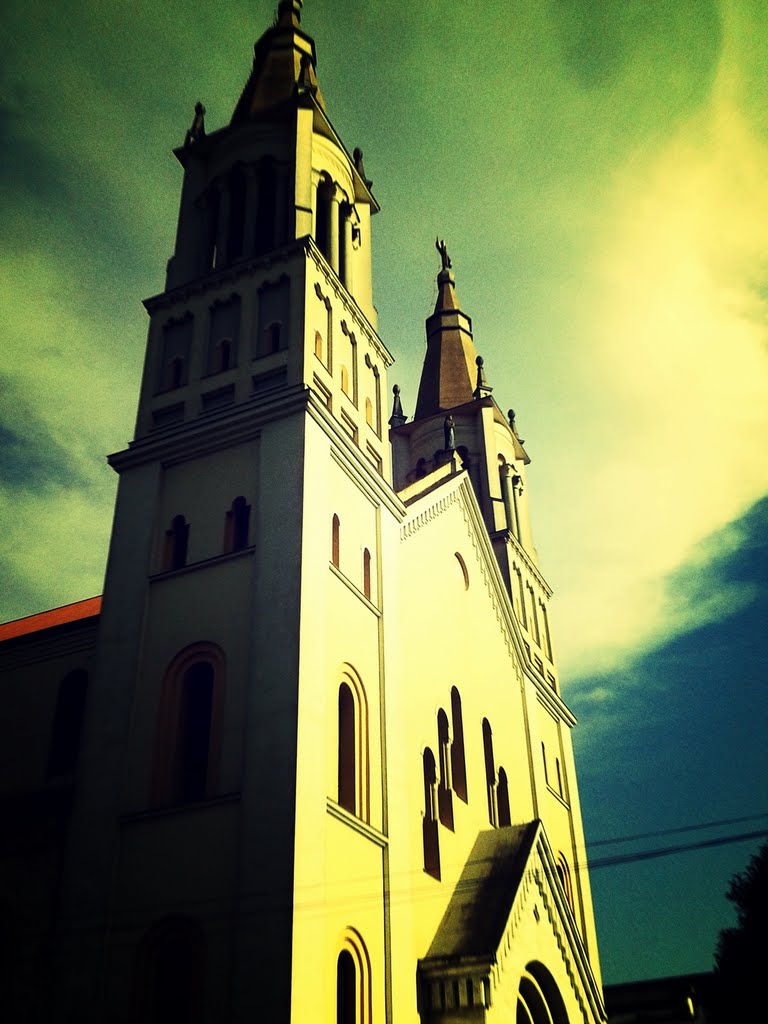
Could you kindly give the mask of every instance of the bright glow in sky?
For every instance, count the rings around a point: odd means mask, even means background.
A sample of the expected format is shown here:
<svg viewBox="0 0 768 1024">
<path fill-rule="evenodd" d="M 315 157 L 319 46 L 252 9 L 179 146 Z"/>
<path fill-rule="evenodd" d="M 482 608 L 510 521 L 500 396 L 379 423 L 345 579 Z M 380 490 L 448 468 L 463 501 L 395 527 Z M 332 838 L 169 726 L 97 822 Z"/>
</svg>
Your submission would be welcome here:
<svg viewBox="0 0 768 1024">
<path fill-rule="evenodd" d="M 476 343 L 500 406 L 513 407 L 533 461 L 529 471 L 535 532 L 545 573 L 555 588 L 554 637 L 570 696 L 603 706 L 616 736 L 628 723 L 617 697 L 638 684 L 626 667 L 705 626 L 735 620 L 754 604 L 761 580 L 715 578 L 713 566 L 740 553 L 751 537 L 738 522 L 768 491 L 768 121 L 768 9 L 758 0 L 493 0 L 477 5 L 455 0 L 307 0 L 304 23 L 318 45 L 318 74 L 331 118 L 350 148 L 360 145 L 382 209 L 374 224 L 375 293 L 382 337 L 398 359 L 389 382 L 401 384 L 406 414 L 413 412 L 424 345 L 423 322 L 435 302 L 436 234 L 448 242 L 463 308 L 473 317 Z M 0 621 L 95 594 L 101 589 L 115 482 L 102 456 L 123 447 L 132 432 L 147 322 L 139 299 L 160 291 L 173 240 L 181 174 L 168 150 L 181 142 L 198 98 L 207 104 L 209 130 L 226 123 L 248 73 L 251 44 L 272 18 L 272 0 L 207 4 L 178 0 L 121 4 L 76 0 L 38 6 L 12 0 L 1 15 L 9 42 L 0 74 L 0 183 L 6 202 L 0 233 L 0 516 L 2 520 Z M 758 795 L 741 793 L 745 805 L 762 811 Z"/>
</svg>

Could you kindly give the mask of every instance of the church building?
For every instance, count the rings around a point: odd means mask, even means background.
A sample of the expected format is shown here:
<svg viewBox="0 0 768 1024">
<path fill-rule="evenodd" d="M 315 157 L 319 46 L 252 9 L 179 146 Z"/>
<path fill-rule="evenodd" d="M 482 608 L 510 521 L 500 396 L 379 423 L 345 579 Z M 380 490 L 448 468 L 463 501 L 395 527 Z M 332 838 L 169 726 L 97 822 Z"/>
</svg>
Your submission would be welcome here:
<svg viewBox="0 0 768 1024">
<path fill-rule="evenodd" d="M 575 720 L 562 697 L 549 622 L 550 589 L 539 568 L 528 512 L 527 449 L 487 383 L 444 242 L 436 246 L 437 301 L 426 323 L 426 351 L 414 416 L 407 417 L 388 375 L 393 359 L 378 332 L 372 285 L 372 218 L 379 210 L 359 149 L 350 153 L 334 127 L 317 79 L 315 44 L 302 25 L 302 0 L 280 0 L 276 19 L 255 44 L 252 70 L 227 126 L 208 132 L 201 103 L 176 155 L 184 172 L 175 249 L 162 292 L 146 301 L 149 330 L 134 439 L 109 459 L 119 482 L 103 596 L 0 626 L 3 689 L 0 871 L 1 985 L 9 1020 L 189 1024 L 262 1021 L 352 1024 L 599 1024 L 605 1017 L 571 736 Z"/>
</svg>

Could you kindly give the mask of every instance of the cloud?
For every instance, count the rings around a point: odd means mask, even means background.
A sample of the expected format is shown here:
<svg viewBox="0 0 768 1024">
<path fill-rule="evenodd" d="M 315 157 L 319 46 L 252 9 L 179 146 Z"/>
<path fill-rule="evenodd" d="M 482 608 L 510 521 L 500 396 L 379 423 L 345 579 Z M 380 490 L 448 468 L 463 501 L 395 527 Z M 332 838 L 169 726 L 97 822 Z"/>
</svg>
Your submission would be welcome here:
<svg viewBox="0 0 768 1024">
<path fill-rule="evenodd" d="M 589 380 L 582 380 L 582 400 L 590 415 L 574 425 L 580 456 L 560 464 L 563 507 L 567 507 L 567 538 L 549 526 L 548 560 L 558 567 L 560 648 L 567 671 L 579 673 L 614 663 L 624 655 L 708 620 L 728 615 L 749 600 L 749 591 L 737 587 L 709 601 L 703 600 L 698 578 L 707 565 L 699 544 L 739 516 L 768 489 L 768 466 L 764 454 L 768 423 L 768 214 L 768 148 L 734 101 L 734 67 L 727 65 L 720 70 L 710 101 L 655 154 L 639 153 L 617 171 L 602 234 L 595 239 L 592 268 L 580 307 L 589 351 Z"/>
</svg>

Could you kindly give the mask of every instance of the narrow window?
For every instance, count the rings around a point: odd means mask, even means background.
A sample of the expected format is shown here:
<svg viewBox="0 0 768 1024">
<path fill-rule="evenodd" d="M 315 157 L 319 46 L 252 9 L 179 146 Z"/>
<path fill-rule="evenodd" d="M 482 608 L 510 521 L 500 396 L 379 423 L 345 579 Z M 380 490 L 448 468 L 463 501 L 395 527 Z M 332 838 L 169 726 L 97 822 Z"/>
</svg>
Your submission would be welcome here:
<svg viewBox="0 0 768 1024">
<path fill-rule="evenodd" d="M 338 568 L 340 564 L 340 523 L 339 518 L 335 513 L 332 520 L 332 564 Z"/>
<path fill-rule="evenodd" d="M 173 518 L 170 528 L 166 531 L 163 562 L 163 569 L 167 571 L 183 568 L 187 563 L 189 526 L 183 515 L 178 515 Z"/>
<path fill-rule="evenodd" d="M 258 320 L 254 336 L 255 346 L 254 357 L 259 358 L 273 354 L 287 347 L 289 335 L 290 311 L 290 282 L 285 274 L 275 281 L 266 282 L 258 289 Z"/>
<path fill-rule="evenodd" d="M 518 582 L 519 600 L 519 617 L 523 627 L 527 629 L 526 601 L 525 600 L 525 590 L 523 582 L 521 570 L 516 567 L 515 570 Z"/>
<path fill-rule="evenodd" d="M 216 346 L 215 357 L 215 372 L 223 372 L 229 369 L 231 365 L 232 351 L 232 344 L 230 339 L 224 338 L 219 341 Z"/>
<path fill-rule="evenodd" d="M 77 669 L 65 676 L 59 686 L 49 746 L 47 772 L 49 777 L 69 774 L 75 771 L 79 753 L 88 681 L 88 674 L 83 670 Z"/>
<path fill-rule="evenodd" d="M 315 240 L 325 259 L 330 261 L 330 233 L 332 228 L 330 214 L 332 205 L 331 198 L 334 188 L 333 183 L 325 175 L 318 185 L 316 197 Z"/>
<path fill-rule="evenodd" d="M 440 708 L 437 718 L 440 777 L 438 787 L 438 804 L 439 818 L 442 824 L 453 831 L 454 828 L 454 820 L 451 783 L 451 768 L 450 739 L 448 719 L 444 710 Z"/>
<path fill-rule="evenodd" d="M 243 254 L 246 199 L 246 181 L 245 174 L 241 166 L 235 166 L 230 173 L 228 182 L 229 188 L 229 213 L 228 236 L 228 262 L 232 262 L 240 258 Z"/>
<path fill-rule="evenodd" d="M 271 159 L 264 159 L 259 166 L 258 175 L 258 196 L 255 223 L 254 251 L 256 255 L 261 255 L 273 249 L 275 245 L 276 232 L 277 182 L 274 164 Z"/>
<path fill-rule="evenodd" d="M 169 365 L 168 376 L 168 385 L 169 389 L 176 389 L 182 386 L 185 381 L 185 362 L 182 357 L 176 356 L 171 361 Z"/>
<path fill-rule="evenodd" d="M 370 600 L 371 598 L 371 558 L 370 551 L 366 548 L 363 553 L 363 589 L 365 597 Z"/>
<path fill-rule="evenodd" d="M 561 771 L 561 767 L 559 758 L 556 758 L 556 764 L 557 786 L 559 795 L 563 797 L 563 784 Z"/>
<path fill-rule="evenodd" d="M 343 950 L 339 955 L 337 962 L 337 1024 L 357 1024 L 357 1014 L 356 1010 L 357 998 L 357 980 L 354 960 L 350 952 Z"/>
<path fill-rule="evenodd" d="M 369 426 L 373 428 L 374 424 L 373 415 L 373 405 L 370 398 L 366 396 L 365 403 L 365 416 L 366 422 Z"/>
<path fill-rule="evenodd" d="M 423 821 L 424 871 L 440 880 L 440 862 L 438 824 L 435 805 L 436 773 L 435 757 L 430 749 L 426 748 L 423 755 L 424 810 Z"/>
<path fill-rule="evenodd" d="M 541 637 L 537 611 L 536 604 L 536 598 L 532 587 L 529 587 L 531 614 L 534 632 L 534 638 L 537 645 L 541 647 Z"/>
<path fill-rule="evenodd" d="M 282 327 L 281 322 L 273 322 L 266 326 L 265 333 L 264 350 L 265 354 L 273 354 L 279 352 L 281 347 Z"/>
<path fill-rule="evenodd" d="M 511 819 L 508 782 L 507 776 L 503 767 L 500 767 L 498 773 L 497 797 L 498 815 L 498 823 L 499 827 L 506 827 L 511 825 Z"/>
<path fill-rule="evenodd" d="M 207 374 L 216 374 L 232 368 L 236 363 L 237 343 L 240 330 L 241 308 L 241 297 L 234 293 L 225 300 L 217 300 L 210 307 L 208 317 L 208 349 L 206 369 Z"/>
<path fill-rule="evenodd" d="M 482 726 L 484 758 L 489 821 L 491 825 L 496 825 L 495 795 L 495 770 L 491 727 L 487 719 L 483 719 Z"/>
<path fill-rule="evenodd" d="M 356 813 L 356 767 L 355 734 L 356 730 L 354 697 L 347 683 L 341 683 L 338 695 L 338 803 L 352 814 Z"/>
<path fill-rule="evenodd" d="M 175 788 L 176 798 L 182 802 L 194 802 L 205 798 L 207 789 L 214 676 L 213 666 L 203 660 L 191 665 L 184 674 L 181 687 L 176 757 Z"/>
<path fill-rule="evenodd" d="M 346 366 L 342 364 L 340 372 L 341 385 L 342 392 L 349 396 L 349 372 Z"/>
<path fill-rule="evenodd" d="M 549 785 L 548 773 L 548 769 L 545 744 L 542 741 L 541 746 L 542 756 L 544 771 L 545 783 Z"/>
<path fill-rule="evenodd" d="M 321 333 L 318 331 L 315 332 L 314 348 L 314 352 L 316 357 L 322 361 L 323 359 L 323 339 Z"/>
<path fill-rule="evenodd" d="M 249 523 L 251 507 L 243 496 L 237 496 L 226 514 L 223 552 L 228 553 L 245 549 L 248 545 L 249 533 Z"/>
<path fill-rule="evenodd" d="M 451 691 L 451 705 L 453 732 L 453 737 L 451 745 L 451 770 L 454 791 L 459 798 L 466 803 L 468 799 L 467 794 L 466 766 L 465 757 L 463 724 L 461 698 L 458 689 L 454 686 Z"/>
</svg>

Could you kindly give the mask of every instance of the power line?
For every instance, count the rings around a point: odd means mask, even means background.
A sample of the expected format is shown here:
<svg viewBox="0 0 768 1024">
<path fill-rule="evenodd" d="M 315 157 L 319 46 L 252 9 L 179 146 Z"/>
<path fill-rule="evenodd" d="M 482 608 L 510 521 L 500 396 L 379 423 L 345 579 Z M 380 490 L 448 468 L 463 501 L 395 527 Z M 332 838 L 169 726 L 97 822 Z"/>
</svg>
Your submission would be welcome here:
<svg viewBox="0 0 768 1024">
<path fill-rule="evenodd" d="M 688 825 L 636 834 L 596 840 L 592 840 L 586 843 L 587 848 L 620 843 L 656 837 L 712 828 L 758 820 L 768 817 L 768 811 L 762 813 L 746 816 Z"/>
<path fill-rule="evenodd" d="M 764 829 L 741 834 L 718 837 L 673 847 L 660 848 L 602 858 L 590 861 L 589 866 L 590 871 L 604 867 L 661 857 L 711 847 L 729 844 L 768 836 L 768 829 Z"/>
</svg>

